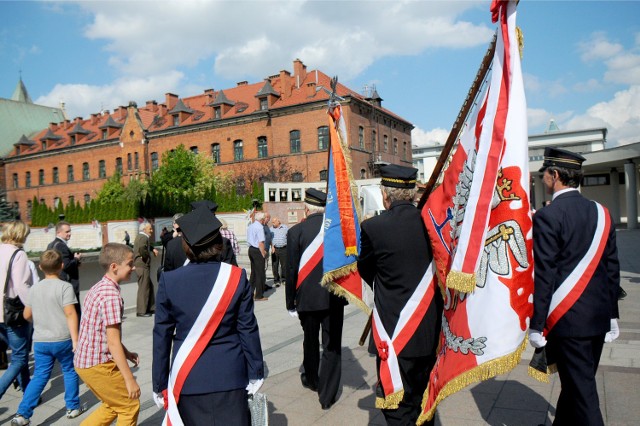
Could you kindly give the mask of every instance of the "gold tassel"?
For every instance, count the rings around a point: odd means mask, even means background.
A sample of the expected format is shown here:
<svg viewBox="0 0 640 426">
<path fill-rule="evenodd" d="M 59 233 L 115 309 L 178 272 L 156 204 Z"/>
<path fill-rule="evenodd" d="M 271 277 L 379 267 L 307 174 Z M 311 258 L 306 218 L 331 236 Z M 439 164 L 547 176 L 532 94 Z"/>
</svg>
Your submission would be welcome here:
<svg viewBox="0 0 640 426">
<path fill-rule="evenodd" d="M 380 397 L 376 397 L 375 407 L 379 409 L 397 409 L 404 396 L 404 389 L 399 391 L 391 394 L 384 397 L 384 398 Z"/>
<path fill-rule="evenodd" d="M 516 26 L 516 35 L 518 43 L 518 47 L 520 58 L 521 59 L 523 58 L 524 40 L 523 32 L 522 31 L 520 27 Z"/>
<path fill-rule="evenodd" d="M 437 396 L 431 409 L 425 413 L 424 411 L 429 395 L 429 389 L 428 386 L 423 396 L 422 411 L 416 423 L 417 425 L 421 425 L 425 422 L 433 418 L 437 407 L 439 403 L 449 396 L 470 385 L 496 376 L 500 374 L 504 374 L 514 369 L 519 362 L 527 344 L 527 339 L 525 338 L 520 346 L 512 353 L 496 359 L 484 363 L 456 377 L 445 385 Z"/>
<path fill-rule="evenodd" d="M 357 256 L 357 247 L 353 246 L 351 247 L 347 247 L 345 251 L 345 256 L 350 256 L 352 255 Z"/>
<path fill-rule="evenodd" d="M 476 286 L 476 278 L 475 274 L 471 274 L 459 271 L 450 271 L 446 279 L 446 287 L 450 289 L 456 290 L 463 293 L 472 293 Z"/>
<path fill-rule="evenodd" d="M 528 368 L 528 375 L 536 380 L 541 382 L 544 383 L 548 383 L 550 382 L 549 375 L 548 373 L 544 373 L 530 366 Z"/>
</svg>

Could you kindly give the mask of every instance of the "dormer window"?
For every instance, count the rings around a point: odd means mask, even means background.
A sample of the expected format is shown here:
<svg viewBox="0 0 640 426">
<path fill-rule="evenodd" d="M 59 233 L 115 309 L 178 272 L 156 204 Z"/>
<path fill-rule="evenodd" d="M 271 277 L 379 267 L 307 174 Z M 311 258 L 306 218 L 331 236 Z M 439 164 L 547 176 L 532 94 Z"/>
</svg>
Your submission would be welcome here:
<svg viewBox="0 0 640 426">
<path fill-rule="evenodd" d="M 177 114 L 172 116 L 173 124 L 173 126 L 179 126 L 180 123 L 179 114 Z"/>
<path fill-rule="evenodd" d="M 45 149 L 46 151 L 47 145 L 46 141 L 42 141 L 41 143 L 41 147 L 44 152 Z"/>
<path fill-rule="evenodd" d="M 108 129 L 102 129 L 102 139 L 107 139 L 108 135 Z"/>
<path fill-rule="evenodd" d="M 76 144 L 76 135 L 71 135 L 70 138 L 70 145 L 72 146 Z"/>
<path fill-rule="evenodd" d="M 221 107 L 215 107 L 214 110 L 214 117 L 215 119 L 219 119 L 222 118 L 222 114 Z"/>
<path fill-rule="evenodd" d="M 259 103 L 260 101 L 260 110 L 264 111 L 267 110 L 268 110 L 268 100 L 265 96 L 264 98 L 260 98 Z"/>
</svg>

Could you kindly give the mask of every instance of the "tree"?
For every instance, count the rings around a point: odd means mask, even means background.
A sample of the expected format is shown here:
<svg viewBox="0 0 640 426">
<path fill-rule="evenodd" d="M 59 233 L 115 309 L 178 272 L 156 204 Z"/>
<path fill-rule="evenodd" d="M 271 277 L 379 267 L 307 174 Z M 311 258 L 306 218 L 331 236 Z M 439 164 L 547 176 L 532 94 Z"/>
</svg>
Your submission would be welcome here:
<svg viewBox="0 0 640 426">
<path fill-rule="evenodd" d="M 7 201 L 6 196 L 6 192 L 0 188 L 0 222 L 15 219 L 18 217 L 18 213 L 14 206 Z"/>
</svg>

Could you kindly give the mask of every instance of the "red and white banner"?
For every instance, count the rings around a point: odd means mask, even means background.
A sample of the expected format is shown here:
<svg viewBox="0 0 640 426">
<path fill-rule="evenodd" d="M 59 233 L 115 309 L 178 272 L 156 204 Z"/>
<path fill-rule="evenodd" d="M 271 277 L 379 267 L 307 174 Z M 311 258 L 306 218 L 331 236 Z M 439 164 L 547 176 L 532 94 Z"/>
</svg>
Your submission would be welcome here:
<svg viewBox="0 0 640 426">
<path fill-rule="evenodd" d="M 237 290 L 242 270 L 229 264 L 221 263 L 219 272 L 210 294 L 197 318 L 175 357 L 170 371 L 167 393 L 168 407 L 162 426 L 180 426 L 184 424 L 180 416 L 177 406 L 182 388 L 192 368 L 202 353 L 209 344 L 228 308 L 234 295 Z"/>
<path fill-rule="evenodd" d="M 446 397 L 471 384 L 510 371 L 519 361 L 526 344 L 526 332 L 532 311 L 533 276 L 532 225 L 529 198 L 528 144 L 526 106 L 516 31 L 516 2 L 493 0 L 491 7 L 494 22 L 498 22 L 497 38 L 490 83 L 466 124 L 451 163 L 445 172 L 443 182 L 430 196 L 421 213 L 432 243 L 435 267 L 445 299 L 440 347 L 423 400 L 423 408 L 418 424 L 432 418 L 438 404 Z"/>
</svg>

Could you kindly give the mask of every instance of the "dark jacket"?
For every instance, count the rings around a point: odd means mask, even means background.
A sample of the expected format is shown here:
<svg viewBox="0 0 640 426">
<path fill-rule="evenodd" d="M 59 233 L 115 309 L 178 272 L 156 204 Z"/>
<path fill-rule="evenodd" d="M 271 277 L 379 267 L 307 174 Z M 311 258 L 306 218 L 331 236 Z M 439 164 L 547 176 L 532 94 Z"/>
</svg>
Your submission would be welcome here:
<svg viewBox="0 0 640 426">
<path fill-rule="evenodd" d="M 60 279 L 71 283 L 76 293 L 79 293 L 79 269 L 80 261 L 74 258 L 74 253 L 62 239 L 56 237 L 53 241 L 48 244 L 47 249 L 54 249 L 61 253 L 63 262 L 63 269 L 60 275 Z"/>
<path fill-rule="evenodd" d="M 534 312 L 530 324 L 530 330 L 542 331 L 545 325 L 553 293 L 584 257 L 593 239 L 597 222 L 597 209 L 595 203 L 585 198 L 577 191 L 570 191 L 559 195 L 550 205 L 536 212 L 533 218 L 534 266 L 535 272 L 534 299 Z M 617 253 L 615 228 L 613 221 L 602 256 L 591 279 L 580 297 L 552 329 L 550 335 L 560 337 L 586 337 L 604 334 L 610 330 L 610 318 L 618 318 L 619 266 Z"/>
<path fill-rule="evenodd" d="M 374 301 L 387 334 L 392 335 L 401 311 L 424 275 L 432 258 L 432 254 L 426 230 L 418 209 L 408 201 L 393 202 L 388 211 L 362 222 L 361 227 L 360 252 L 358 267 L 361 276 L 369 285 L 374 286 Z M 442 299 L 439 291 L 436 291 L 433 300 L 416 331 L 399 355 L 406 357 L 428 356 L 435 353 L 439 337 L 442 308 Z M 370 352 L 375 353 L 375 347 L 370 345 Z"/>
<path fill-rule="evenodd" d="M 186 254 L 182 246 L 182 236 L 180 235 L 168 241 L 165 249 L 164 262 L 164 270 L 165 272 L 174 270 L 184 265 L 187 258 Z"/>
<path fill-rule="evenodd" d="M 264 377 L 263 358 L 257 321 L 254 314 L 252 292 L 251 287 L 246 277 L 246 272 L 242 270 L 239 285 L 231 300 L 230 304 L 209 344 L 195 364 L 184 384 L 182 394 L 199 394 L 244 389 L 251 379 L 259 379 Z M 211 292 L 220 269 L 220 262 L 209 262 L 205 263 L 191 263 L 181 268 L 161 274 L 156 300 L 155 324 L 153 331 L 153 354 L 152 375 L 153 391 L 157 393 L 167 388 L 170 364 L 179 350 Z"/>
</svg>

